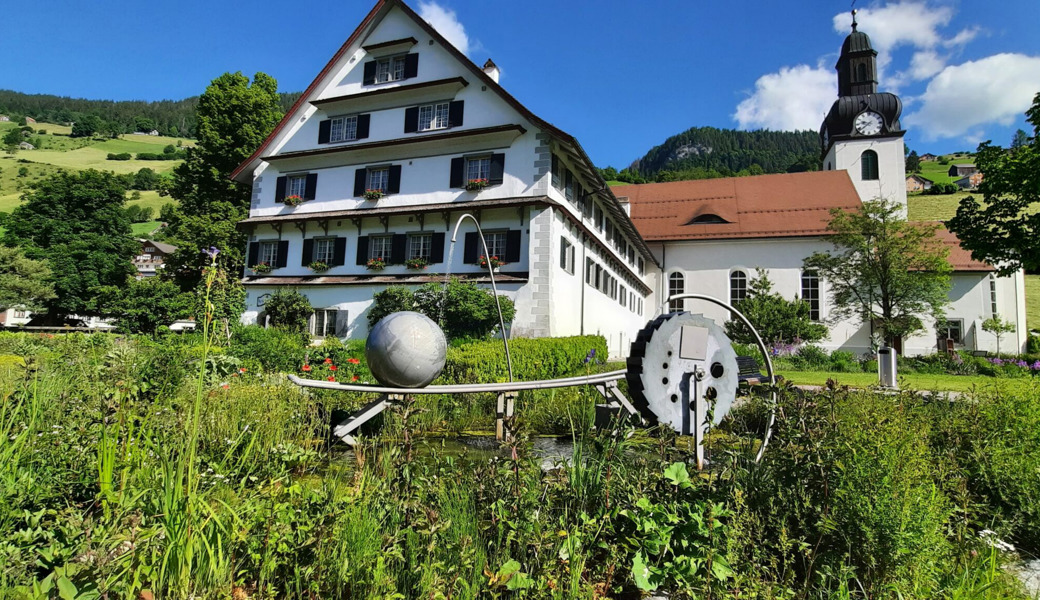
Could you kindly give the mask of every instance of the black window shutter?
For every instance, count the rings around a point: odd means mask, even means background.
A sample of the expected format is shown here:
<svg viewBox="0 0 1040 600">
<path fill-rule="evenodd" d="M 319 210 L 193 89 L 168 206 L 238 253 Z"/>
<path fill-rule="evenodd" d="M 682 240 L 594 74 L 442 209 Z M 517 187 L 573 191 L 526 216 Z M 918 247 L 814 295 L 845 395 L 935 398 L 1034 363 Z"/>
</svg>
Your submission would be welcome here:
<svg viewBox="0 0 1040 600">
<path fill-rule="evenodd" d="M 369 137 L 370 121 L 370 114 L 362 114 L 357 116 L 356 135 L 356 139 L 364 139 Z"/>
<path fill-rule="evenodd" d="M 464 177 L 465 158 L 461 157 L 451 159 L 450 178 L 449 188 L 460 188 L 464 186 L 463 176 Z"/>
<path fill-rule="evenodd" d="M 552 186 L 557 189 L 560 189 L 561 183 L 558 171 L 558 157 L 554 154 L 552 154 L 551 161 L 551 178 Z"/>
<path fill-rule="evenodd" d="M 278 242 L 277 256 L 277 263 L 276 268 L 282 268 L 286 267 L 287 263 L 287 258 L 289 242 L 287 240 L 283 240 Z"/>
<path fill-rule="evenodd" d="M 407 234 L 393 234 L 391 241 L 391 254 L 389 264 L 403 264 L 406 258 L 407 238 Z"/>
<path fill-rule="evenodd" d="M 276 188 L 275 201 L 280 202 L 284 200 L 286 191 L 287 181 L 287 176 L 279 176 L 276 181 Z"/>
<path fill-rule="evenodd" d="M 405 63 L 403 76 L 405 79 L 417 77 L 418 53 L 410 53 L 405 56 Z"/>
<path fill-rule="evenodd" d="M 465 241 L 463 262 L 466 264 L 476 264 L 478 257 L 483 251 L 480 245 L 480 241 L 477 232 L 469 232 L 465 234 Z"/>
<path fill-rule="evenodd" d="M 389 167 L 388 180 L 388 185 L 387 194 L 400 193 L 401 175 L 402 166 L 401 165 L 392 165 Z"/>
<path fill-rule="evenodd" d="M 412 133 L 418 131 L 418 123 L 419 107 L 411 107 L 406 109 L 405 114 L 404 129 L 404 133 Z"/>
<path fill-rule="evenodd" d="M 318 176 L 318 173 L 308 173 L 306 177 L 306 181 L 304 195 L 304 200 L 314 200 L 316 196 L 316 184 Z"/>
<path fill-rule="evenodd" d="M 510 263 L 514 263 L 520 261 L 521 251 L 521 230 L 509 230 L 507 233 L 505 262 Z"/>
<path fill-rule="evenodd" d="M 247 267 L 251 267 L 257 264 L 258 260 L 259 248 L 259 243 L 255 242 L 250 242 L 248 246 L 248 262 Z"/>
<path fill-rule="evenodd" d="M 464 103 L 463 99 L 456 101 L 449 102 L 449 119 L 448 127 L 458 127 L 463 125 Z"/>
<path fill-rule="evenodd" d="M 431 263 L 435 264 L 444 262 L 444 255 L 445 233 L 441 232 L 436 232 L 432 234 L 430 262 Z"/>
<path fill-rule="evenodd" d="M 368 236 L 363 236 L 358 238 L 357 258 L 356 263 L 358 265 L 366 265 L 368 258 L 368 252 L 369 240 Z"/>
<path fill-rule="evenodd" d="M 336 237 L 334 241 L 333 256 L 332 266 L 341 266 L 345 264 L 346 243 L 347 239 L 346 237 Z"/>
<path fill-rule="evenodd" d="M 367 168 L 359 168 L 361 169 L 356 169 L 354 187 L 354 196 L 359 197 L 364 195 L 366 187 L 366 182 Z"/>
<path fill-rule="evenodd" d="M 364 72 L 363 85 L 371 85 L 375 83 L 376 69 L 376 61 L 369 61 L 364 64 Z"/>
<path fill-rule="evenodd" d="M 303 247 L 301 261 L 301 266 L 308 266 L 312 262 L 314 239 L 303 239 Z"/>
<path fill-rule="evenodd" d="M 331 120 L 324 120 L 319 123 L 318 144 L 325 144 L 330 142 Z"/>
<path fill-rule="evenodd" d="M 489 185 L 501 184 L 503 183 L 504 169 L 504 154 L 492 154 L 490 161 Z"/>
</svg>

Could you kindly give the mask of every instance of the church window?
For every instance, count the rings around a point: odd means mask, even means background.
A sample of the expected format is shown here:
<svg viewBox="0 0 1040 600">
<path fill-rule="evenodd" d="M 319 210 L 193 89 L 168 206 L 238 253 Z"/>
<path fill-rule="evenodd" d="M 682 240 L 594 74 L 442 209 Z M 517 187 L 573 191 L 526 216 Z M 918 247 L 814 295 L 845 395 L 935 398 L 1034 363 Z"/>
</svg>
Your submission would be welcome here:
<svg viewBox="0 0 1040 600">
<path fill-rule="evenodd" d="M 801 298 L 809 304 L 810 319 L 816 321 L 820 321 L 820 287 L 818 275 L 812 271 L 804 271 L 801 277 Z"/>
<path fill-rule="evenodd" d="M 865 181 L 870 180 L 879 180 L 878 156 L 876 152 L 872 150 L 865 150 L 861 156 L 861 179 Z"/>
<path fill-rule="evenodd" d="M 856 71 L 857 73 L 857 82 L 863 82 L 867 80 L 867 67 L 865 63 L 860 63 L 857 67 Z"/>
<path fill-rule="evenodd" d="M 730 276 L 730 304 L 736 306 L 747 297 L 747 289 L 748 281 L 746 273 L 740 270 L 732 272 Z"/>
<path fill-rule="evenodd" d="M 685 293 L 685 289 L 684 274 L 677 272 L 673 272 L 669 277 L 669 297 Z M 682 311 L 684 307 L 684 300 L 680 299 L 669 301 L 669 311 L 672 312 Z"/>
</svg>

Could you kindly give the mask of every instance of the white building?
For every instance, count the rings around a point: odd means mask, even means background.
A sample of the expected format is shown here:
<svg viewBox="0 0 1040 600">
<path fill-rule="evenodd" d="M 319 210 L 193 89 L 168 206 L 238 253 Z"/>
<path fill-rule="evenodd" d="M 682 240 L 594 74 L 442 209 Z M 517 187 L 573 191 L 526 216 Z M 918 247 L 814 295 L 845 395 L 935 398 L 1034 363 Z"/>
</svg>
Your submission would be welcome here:
<svg viewBox="0 0 1040 600">
<path fill-rule="evenodd" d="M 472 221 L 463 222 L 456 245 L 449 240 L 457 220 L 466 212 L 478 218 L 491 254 L 505 262 L 496 277 L 500 291 L 514 299 L 517 311 L 511 333 L 515 336 L 605 335 L 613 354 L 624 354 L 653 302 L 645 274 L 655 259 L 631 222 L 624 207 L 611 192 L 576 140 L 530 112 L 498 84 L 498 68 L 489 60 L 482 69 L 467 59 L 401 0 L 380 0 L 253 156 L 235 170 L 234 179 L 253 186 L 250 214 L 240 225 L 249 229 L 248 268 L 243 281 L 247 289 L 246 323 L 259 320 L 265 298 L 280 286 L 298 287 L 317 310 L 310 323 L 315 336 L 365 337 L 368 328 L 366 314 L 375 293 L 395 284 L 415 285 L 443 281 L 446 273 L 486 285 L 490 281 L 486 270 L 476 265 L 481 255 Z M 409 269 L 404 263 L 413 258 L 427 261 L 426 269 Z M 388 264 L 377 272 L 366 267 L 375 258 Z M 318 272 L 308 266 L 319 261 L 329 268 Z"/>
</svg>

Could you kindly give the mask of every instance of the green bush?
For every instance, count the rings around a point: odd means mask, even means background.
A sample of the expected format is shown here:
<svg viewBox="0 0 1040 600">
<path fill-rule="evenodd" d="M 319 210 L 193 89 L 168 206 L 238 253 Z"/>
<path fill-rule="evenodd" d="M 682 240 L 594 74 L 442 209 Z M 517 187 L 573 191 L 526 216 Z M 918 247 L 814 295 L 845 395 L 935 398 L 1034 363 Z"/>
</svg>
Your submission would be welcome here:
<svg viewBox="0 0 1040 600">
<path fill-rule="evenodd" d="M 739 303 L 739 309 L 748 319 L 758 332 L 764 342 L 771 345 L 821 341 L 827 334 L 827 328 L 822 324 L 813 321 L 810 316 L 810 305 L 805 301 L 797 298 L 790 300 L 772 291 L 772 285 L 763 269 L 759 269 L 757 275 L 751 282 L 747 297 Z M 731 319 L 724 324 L 727 335 L 735 342 L 752 344 L 756 341 L 750 330 L 739 319 Z"/>
<path fill-rule="evenodd" d="M 509 342 L 515 380 L 551 379 L 575 375 L 595 365 L 597 360 L 604 360 L 607 355 L 606 340 L 601 336 L 575 336 L 560 338 L 517 338 Z M 440 378 L 444 383 L 478 383 L 508 381 L 508 373 L 502 340 L 489 340 L 470 343 L 448 349 L 445 367 Z M 593 350 L 595 356 L 588 362 L 584 361 Z"/>
<path fill-rule="evenodd" d="M 273 327 L 305 335 L 308 330 L 308 318 L 314 312 L 307 297 L 295 289 L 283 287 L 279 289 L 266 300 L 264 309 Z"/>
<path fill-rule="evenodd" d="M 832 352 L 829 359 L 830 363 L 830 369 L 835 372 L 850 373 L 863 372 L 858 360 L 852 352 L 836 350 Z"/>
<path fill-rule="evenodd" d="M 414 305 L 414 294 L 410 289 L 403 286 L 391 286 L 373 295 L 373 303 L 368 312 L 367 317 L 369 328 L 374 327 L 376 323 L 386 316 L 395 312 L 415 310 Z"/>
<path fill-rule="evenodd" d="M 1027 341 L 1027 353 L 1032 355 L 1036 355 L 1040 354 L 1040 334 L 1036 334 L 1031 332 L 1028 336 Z"/>
<path fill-rule="evenodd" d="M 790 358 L 792 365 L 798 370 L 810 371 L 819 370 L 826 370 L 830 364 L 830 360 L 826 351 L 819 347 L 814 345 L 807 345 L 800 348 L 796 354 Z"/>
<path fill-rule="evenodd" d="M 414 291 L 402 286 L 392 286 L 374 295 L 374 303 L 368 314 L 369 325 L 373 326 L 381 319 L 390 313 L 409 310 L 419 312 L 440 324 L 448 340 L 471 339 L 486 339 L 499 329 L 499 317 L 495 299 L 491 292 L 472 283 L 464 283 L 453 278 L 446 286 L 435 283 L 426 284 Z M 513 302 L 507 297 L 499 295 L 503 320 L 508 325 L 516 314 Z"/>
<path fill-rule="evenodd" d="M 254 368 L 260 367 L 268 371 L 280 371 L 296 373 L 304 361 L 305 347 L 300 335 L 284 330 L 251 325 L 238 327 L 234 330 L 228 354 L 242 360 L 244 364 Z"/>
<path fill-rule="evenodd" d="M 107 160 L 120 161 L 127 161 L 132 159 L 132 155 L 129 153 L 107 153 Z"/>
</svg>

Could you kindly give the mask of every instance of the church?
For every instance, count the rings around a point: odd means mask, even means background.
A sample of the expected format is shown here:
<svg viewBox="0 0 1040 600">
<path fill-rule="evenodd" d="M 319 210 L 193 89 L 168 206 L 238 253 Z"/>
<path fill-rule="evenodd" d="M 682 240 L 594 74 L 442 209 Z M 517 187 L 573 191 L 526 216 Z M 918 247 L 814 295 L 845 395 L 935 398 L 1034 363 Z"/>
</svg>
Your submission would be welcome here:
<svg viewBox="0 0 1040 600">
<path fill-rule="evenodd" d="M 530 111 L 499 84 L 499 69 L 490 59 L 481 67 L 472 62 L 401 0 L 379 0 L 257 150 L 233 174 L 234 179 L 253 188 L 249 216 L 238 224 L 248 233 L 247 264 L 242 281 L 247 293 L 243 323 L 264 323 L 264 301 L 280 287 L 291 286 L 307 296 L 315 311 L 309 322 L 313 337 L 364 338 L 373 295 L 391 285 L 418 286 L 454 277 L 484 286 L 491 284 L 490 262 L 499 292 L 513 299 L 516 311 L 509 335 L 530 337 L 598 334 L 605 337 L 612 356 L 624 356 L 639 329 L 663 310 L 683 308 L 725 320 L 729 315 L 691 302 L 667 305 L 667 295 L 685 290 L 738 301 L 758 267 L 766 269 L 779 292 L 811 301 L 814 317 L 827 322 L 827 283 L 800 269 L 803 257 L 828 247 L 825 228 L 830 207 L 851 208 L 879 195 L 906 204 L 900 101 L 895 95 L 877 93 L 876 55 L 866 35 L 856 30 L 846 39 L 838 65 L 838 97 L 821 130 L 823 172 L 609 187 L 576 139 Z M 991 347 L 978 325 L 994 311 L 1017 322 L 1019 332 L 1005 337 L 1004 348 L 1025 344 L 1023 277 L 998 278 L 989 266 L 972 261 L 950 237 L 956 269 L 950 320 L 941 333 L 970 349 Z M 869 348 L 869 324 L 832 323 L 826 347 L 861 351 Z M 905 352 L 932 352 L 940 335 L 934 331 L 906 342 Z"/>
</svg>

